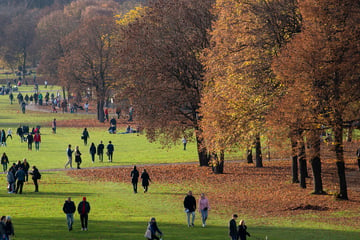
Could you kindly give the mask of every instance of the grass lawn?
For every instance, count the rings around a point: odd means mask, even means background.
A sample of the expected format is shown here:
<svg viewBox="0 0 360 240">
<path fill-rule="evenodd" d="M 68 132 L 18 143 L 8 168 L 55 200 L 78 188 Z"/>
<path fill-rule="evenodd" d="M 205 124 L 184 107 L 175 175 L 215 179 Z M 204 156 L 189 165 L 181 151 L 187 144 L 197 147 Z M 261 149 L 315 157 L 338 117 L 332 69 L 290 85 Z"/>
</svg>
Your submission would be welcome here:
<svg viewBox="0 0 360 240">
<path fill-rule="evenodd" d="M 24 186 L 24 195 L 8 194 L 6 190 L 6 178 L 4 174 L 0 175 L 2 186 L 0 190 L 0 213 L 12 216 L 16 235 L 15 239 L 25 240 L 30 239 L 110 239 L 133 240 L 144 239 L 144 234 L 149 218 L 153 216 L 157 218 L 159 228 L 165 233 L 164 239 L 183 240 L 200 240 L 227 239 L 227 226 L 231 213 L 242 207 L 235 204 L 231 206 L 223 206 L 219 203 L 210 199 L 210 203 L 214 210 L 209 213 L 208 227 L 201 229 L 200 216 L 197 212 L 196 224 L 195 228 L 187 228 L 182 203 L 190 183 L 180 180 L 174 183 L 153 183 L 148 194 L 140 193 L 133 195 L 130 182 L 108 182 L 89 180 L 78 177 L 70 177 L 63 171 L 43 171 L 40 183 L 40 193 L 33 193 L 34 187 L 31 181 Z M 187 151 L 182 150 L 181 144 L 169 149 L 163 149 L 159 143 L 148 143 L 144 135 L 128 134 L 109 135 L 106 128 L 89 127 L 90 138 L 88 142 L 94 142 L 98 144 L 101 139 L 106 143 L 110 140 L 115 144 L 115 150 L 113 163 L 105 162 L 101 163 L 97 161 L 93 164 L 88 151 L 89 145 L 85 147 L 80 137 L 84 126 L 71 128 L 61 126 L 61 121 L 76 119 L 87 120 L 95 116 L 84 114 L 57 114 L 28 112 L 24 114 L 19 113 L 20 108 L 17 103 L 10 105 L 8 101 L 8 96 L 0 96 L 0 129 L 13 128 L 13 139 L 7 141 L 8 147 L 0 147 L 0 153 L 6 151 L 11 163 L 26 157 L 31 165 L 37 165 L 40 171 L 46 169 L 63 168 L 67 159 L 65 151 L 68 144 L 78 145 L 83 155 L 82 167 L 163 163 L 192 162 L 197 162 L 196 146 L 194 142 L 189 142 Z M 323 218 L 322 212 L 305 213 L 301 215 L 281 217 L 261 216 L 250 212 L 239 217 L 246 219 L 249 231 L 252 235 L 251 239 L 264 239 L 267 235 L 269 240 L 301 240 L 305 239 L 328 240 L 360 239 L 360 231 L 350 226 L 337 224 L 338 219 L 350 218 L 359 220 L 358 212 L 338 211 L 326 217 L 327 221 L 316 221 Z M 80 232 L 80 223 L 78 214 L 75 215 L 75 223 L 73 232 L 67 231 L 65 215 L 62 211 L 62 205 L 69 195 L 77 205 L 83 196 L 87 197 L 92 209 L 89 216 L 89 232 Z M 26 143 L 20 143 L 19 138 L 15 133 L 18 124 L 27 124 L 31 127 L 41 124 L 42 141 L 39 152 L 27 150 Z M 205 189 L 211 189 L 211 185 L 196 184 L 191 188 L 197 196 Z M 49 126 L 55 115 L 59 122 L 57 134 L 52 134 Z M 221 187 L 213 190 L 221 193 Z M 222 197 L 231 199 L 231 194 Z M 258 190 L 255 185 L 254 191 Z"/>
</svg>

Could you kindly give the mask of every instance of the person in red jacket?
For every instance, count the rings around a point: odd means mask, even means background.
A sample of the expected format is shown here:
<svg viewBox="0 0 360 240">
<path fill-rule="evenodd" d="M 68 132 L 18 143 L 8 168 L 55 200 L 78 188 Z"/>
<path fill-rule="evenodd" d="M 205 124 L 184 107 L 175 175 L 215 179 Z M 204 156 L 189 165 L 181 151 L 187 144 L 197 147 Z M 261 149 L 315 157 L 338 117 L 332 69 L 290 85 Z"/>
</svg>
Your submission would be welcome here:
<svg viewBox="0 0 360 240">
<path fill-rule="evenodd" d="M 39 146 L 41 141 L 41 137 L 39 132 L 37 131 L 34 136 L 35 147 L 36 151 L 39 151 Z"/>
</svg>

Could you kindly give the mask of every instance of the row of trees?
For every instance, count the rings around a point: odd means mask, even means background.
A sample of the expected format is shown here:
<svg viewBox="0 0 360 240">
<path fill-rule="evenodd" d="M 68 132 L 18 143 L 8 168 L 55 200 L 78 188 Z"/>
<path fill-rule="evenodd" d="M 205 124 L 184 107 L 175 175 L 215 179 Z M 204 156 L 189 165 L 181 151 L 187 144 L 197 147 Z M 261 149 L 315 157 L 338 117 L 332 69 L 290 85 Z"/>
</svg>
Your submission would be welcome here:
<svg viewBox="0 0 360 240">
<path fill-rule="evenodd" d="M 149 140 L 159 140 L 166 145 L 176 143 L 182 136 L 189 137 L 195 132 L 200 166 L 211 164 L 216 172 L 223 172 L 225 152 L 235 149 L 250 149 L 256 145 L 256 167 L 262 167 L 261 142 L 262 137 L 289 139 L 292 149 L 293 182 L 300 182 L 300 186 L 305 188 L 307 174 L 305 144 L 309 147 L 310 159 L 314 180 L 314 193 L 323 194 L 321 173 L 320 132 L 325 128 L 331 129 L 335 137 L 334 148 L 336 155 L 340 189 L 339 198 L 348 199 L 343 151 L 343 129 L 353 124 L 359 111 L 360 86 L 358 65 L 359 61 L 359 23 L 360 2 L 347 0 L 304 0 L 300 2 L 293 0 L 156 0 L 135 8 L 136 3 L 119 3 L 111 1 L 78 0 L 56 10 L 41 14 L 36 19 L 36 39 L 41 45 L 39 70 L 61 80 L 63 87 L 82 94 L 86 88 L 95 91 L 98 108 L 98 120 L 104 121 L 102 108 L 106 99 L 110 96 L 129 99 L 136 109 L 139 122 L 145 129 Z"/>
</svg>

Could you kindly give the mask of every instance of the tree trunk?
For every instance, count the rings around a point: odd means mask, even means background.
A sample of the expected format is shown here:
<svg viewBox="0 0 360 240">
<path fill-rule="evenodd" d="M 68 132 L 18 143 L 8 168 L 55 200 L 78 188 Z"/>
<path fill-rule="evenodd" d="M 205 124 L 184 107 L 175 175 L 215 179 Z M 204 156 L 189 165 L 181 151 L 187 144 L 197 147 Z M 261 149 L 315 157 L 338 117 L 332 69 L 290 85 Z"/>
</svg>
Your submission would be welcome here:
<svg viewBox="0 0 360 240">
<path fill-rule="evenodd" d="M 352 142 L 352 138 L 353 128 L 351 125 L 348 129 L 347 140 L 347 142 Z"/>
<path fill-rule="evenodd" d="M 340 193 L 338 194 L 338 198 L 346 200 L 348 199 L 347 188 L 345 169 L 345 165 L 343 153 L 343 130 L 342 123 L 343 125 L 342 117 L 338 110 L 335 110 L 334 115 L 334 128 L 333 126 L 334 134 L 334 144 L 336 156 L 336 162 L 339 180 L 340 189 Z"/>
<path fill-rule="evenodd" d="M 292 133 L 294 132 L 293 130 L 290 137 L 292 152 L 292 183 L 299 183 L 298 170 L 298 158 L 297 151 L 298 153 L 297 144 L 296 134 Z"/>
<path fill-rule="evenodd" d="M 204 145 L 203 142 L 204 141 L 202 137 L 198 135 L 202 135 L 198 132 L 201 130 L 197 130 L 196 132 L 196 136 L 197 146 L 199 162 L 200 166 L 209 166 L 209 163 L 210 157 L 207 150 Z"/>
<path fill-rule="evenodd" d="M 256 149 L 256 167 L 263 167 L 262 160 L 261 143 L 260 138 L 260 134 L 257 134 L 256 137 L 256 141 L 255 145 Z"/>
<path fill-rule="evenodd" d="M 312 168 L 314 184 L 314 190 L 313 194 L 324 194 L 323 188 L 321 171 L 322 171 L 321 167 L 320 150 L 320 142 L 319 131 L 315 130 L 311 130 L 310 133 L 309 140 L 310 150 L 310 161 Z"/>
<path fill-rule="evenodd" d="M 103 123 L 105 120 L 104 111 L 103 107 L 104 109 L 104 101 L 102 100 L 98 100 L 97 103 L 97 119 L 101 122 Z"/>
<path fill-rule="evenodd" d="M 306 188 L 306 182 L 307 170 L 306 159 L 305 146 L 303 133 L 304 132 L 300 131 L 299 136 L 299 146 L 298 151 L 299 151 L 298 155 L 299 159 L 300 175 L 300 187 L 302 188 Z"/>
<path fill-rule="evenodd" d="M 252 150 L 252 149 L 250 146 L 247 150 L 247 163 L 253 163 Z"/>
<path fill-rule="evenodd" d="M 217 154 L 215 153 L 212 154 L 211 158 L 212 171 L 216 174 L 223 174 L 224 162 L 224 150 L 220 151 L 220 159 L 219 159 Z"/>
</svg>

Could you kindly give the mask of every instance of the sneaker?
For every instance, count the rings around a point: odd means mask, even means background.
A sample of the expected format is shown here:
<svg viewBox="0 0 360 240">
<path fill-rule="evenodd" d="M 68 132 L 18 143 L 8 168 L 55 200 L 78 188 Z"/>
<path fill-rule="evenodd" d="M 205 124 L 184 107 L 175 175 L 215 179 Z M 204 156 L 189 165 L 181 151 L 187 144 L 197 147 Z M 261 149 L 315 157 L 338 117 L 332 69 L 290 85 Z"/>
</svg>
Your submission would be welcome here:
<svg viewBox="0 0 360 240">
<path fill-rule="evenodd" d="M 193 222 L 191 226 L 194 227 L 194 226 Z"/>
<path fill-rule="evenodd" d="M 84 231 L 84 228 L 81 228 L 81 231 Z"/>
<path fill-rule="evenodd" d="M 88 229 L 86 228 L 83 230 L 88 231 Z"/>
</svg>

